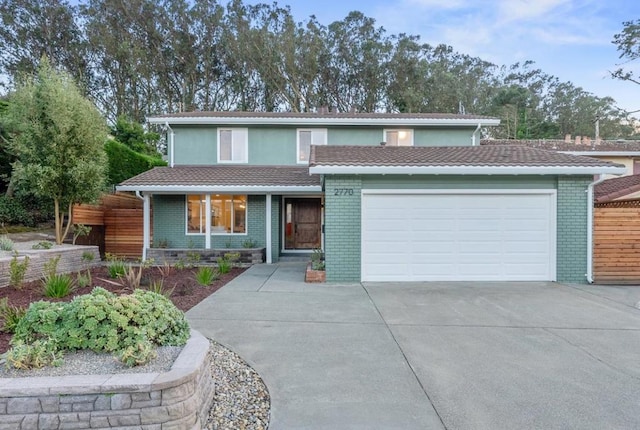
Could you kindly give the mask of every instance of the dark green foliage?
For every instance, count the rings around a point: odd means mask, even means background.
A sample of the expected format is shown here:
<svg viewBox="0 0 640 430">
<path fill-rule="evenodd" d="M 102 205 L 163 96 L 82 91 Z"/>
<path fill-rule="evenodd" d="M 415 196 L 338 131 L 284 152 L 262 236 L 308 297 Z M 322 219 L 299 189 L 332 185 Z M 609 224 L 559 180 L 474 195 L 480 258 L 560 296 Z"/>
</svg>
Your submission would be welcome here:
<svg viewBox="0 0 640 430">
<path fill-rule="evenodd" d="M 0 195 L 0 222 L 9 225 L 23 225 L 31 227 L 35 226 L 34 220 L 30 212 L 22 205 L 18 199 L 7 197 L 3 195 Z"/>
<path fill-rule="evenodd" d="M 165 166 L 166 162 L 161 159 L 138 153 L 121 143 L 114 140 L 109 140 L 105 145 L 105 149 L 108 159 L 108 171 L 107 175 L 109 184 L 114 185 L 148 170 L 156 166 Z"/>
<path fill-rule="evenodd" d="M 13 333 L 17 324 L 24 315 L 26 311 L 26 308 L 10 305 L 8 302 L 8 298 L 4 297 L 5 298 L 0 299 L 0 318 L 2 325 L 0 325 L 0 332 Z"/>
<path fill-rule="evenodd" d="M 219 278 L 220 273 L 213 268 L 208 266 L 200 266 L 195 276 L 195 279 L 198 284 L 202 286 L 208 286 L 212 283 Z"/>
<path fill-rule="evenodd" d="M 157 146 L 160 136 L 158 133 L 145 131 L 141 124 L 136 122 L 127 120 L 124 116 L 119 116 L 114 127 L 111 128 L 111 134 L 116 140 L 134 151 L 138 153 L 147 155 L 156 158 L 161 158 L 161 154 L 157 151 Z"/>
<path fill-rule="evenodd" d="M 189 338 L 189 327 L 183 313 L 179 310 L 166 298 L 150 291 L 136 290 L 133 294 L 118 296 L 104 289 L 97 287 L 89 294 L 77 297 L 68 303 L 55 303 L 40 301 L 32 304 L 18 324 L 11 342 L 15 345 L 22 343 L 29 344 L 39 340 L 51 340 L 56 347 L 61 350 L 89 349 L 98 352 L 109 352 L 126 357 L 127 363 L 141 364 L 140 357 L 152 358 L 152 354 L 148 354 L 146 344 L 157 345 L 184 345 Z"/>
</svg>

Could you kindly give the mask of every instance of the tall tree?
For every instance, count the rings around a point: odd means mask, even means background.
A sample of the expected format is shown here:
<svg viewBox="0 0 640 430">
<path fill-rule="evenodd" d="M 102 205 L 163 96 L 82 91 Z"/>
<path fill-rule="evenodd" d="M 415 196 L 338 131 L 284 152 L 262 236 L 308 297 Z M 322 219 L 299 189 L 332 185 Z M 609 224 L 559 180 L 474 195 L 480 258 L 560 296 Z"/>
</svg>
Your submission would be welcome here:
<svg viewBox="0 0 640 430">
<path fill-rule="evenodd" d="M 60 245 L 66 236 L 72 223 L 71 214 L 73 204 L 89 202 L 98 197 L 104 186 L 106 161 L 103 147 L 106 137 L 106 124 L 93 104 L 83 97 L 70 76 L 64 72 L 56 71 L 44 57 L 36 74 L 19 83 L 12 97 L 7 114 L 13 135 L 11 146 L 17 158 L 13 175 L 19 187 L 24 187 L 37 196 L 53 198 L 55 219 L 56 242 Z"/>
<path fill-rule="evenodd" d="M 624 59 L 626 64 L 640 59 L 640 19 L 623 22 L 623 27 L 622 31 L 614 36 L 612 44 L 615 44 L 619 53 L 619 58 Z M 611 73 L 613 77 L 619 79 L 631 82 L 640 85 L 640 77 L 636 75 L 633 71 L 621 67 Z"/>
</svg>

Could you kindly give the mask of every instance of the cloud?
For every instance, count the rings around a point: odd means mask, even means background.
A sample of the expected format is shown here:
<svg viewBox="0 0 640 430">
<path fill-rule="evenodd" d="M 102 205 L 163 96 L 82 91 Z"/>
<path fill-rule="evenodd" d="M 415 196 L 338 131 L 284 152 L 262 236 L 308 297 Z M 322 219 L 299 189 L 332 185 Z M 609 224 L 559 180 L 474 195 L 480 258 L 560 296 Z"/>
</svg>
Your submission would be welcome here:
<svg viewBox="0 0 640 430">
<path fill-rule="evenodd" d="M 553 11 L 563 7 L 570 7 L 572 2 L 569 0 L 503 0 L 499 2 L 497 9 L 499 20 L 506 22 L 512 21 L 533 20 L 546 19 Z"/>
</svg>

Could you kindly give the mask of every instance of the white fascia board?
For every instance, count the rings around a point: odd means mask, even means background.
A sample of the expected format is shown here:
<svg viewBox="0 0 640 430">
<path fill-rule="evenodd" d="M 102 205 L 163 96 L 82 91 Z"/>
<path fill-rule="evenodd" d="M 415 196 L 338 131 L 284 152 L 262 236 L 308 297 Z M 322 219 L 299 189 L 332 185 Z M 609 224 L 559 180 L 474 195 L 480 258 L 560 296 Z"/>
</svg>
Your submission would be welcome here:
<svg viewBox="0 0 640 430">
<path fill-rule="evenodd" d="M 136 191 L 146 193 L 159 193 L 174 194 L 197 193 L 224 193 L 261 194 L 268 193 L 277 194 L 300 193 L 319 193 L 323 190 L 321 186 L 224 186 L 208 185 L 204 186 L 200 185 L 196 186 L 174 185 L 120 185 L 115 187 L 117 191 Z"/>
<path fill-rule="evenodd" d="M 413 118 L 324 118 L 320 116 L 316 118 L 266 118 L 256 117 L 252 118 L 236 117 L 153 117 L 146 119 L 150 124 L 191 125 L 285 125 L 308 126 L 329 126 L 333 125 L 352 126 L 368 125 L 379 126 L 430 126 L 465 127 L 490 126 L 496 126 L 500 124 L 500 119 L 445 119 L 427 118 L 421 119 Z"/>
<path fill-rule="evenodd" d="M 622 157 L 640 157 L 640 151 L 557 151 L 559 152 L 568 154 L 572 155 L 587 156 L 608 156 L 617 157 L 615 156 Z"/>
<path fill-rule="evenodd" d="M 582 166 L 335 166 L 328 165 L 309 167 L 309 174 L 392 174 L 409 175 L 414 174 L 445 175 L 449 174 L 456 175 L 589 175 L 604 174 L 621 175 L 626 172 L 626 167 L 604 166 L 600 167 Z"/>
</svg>

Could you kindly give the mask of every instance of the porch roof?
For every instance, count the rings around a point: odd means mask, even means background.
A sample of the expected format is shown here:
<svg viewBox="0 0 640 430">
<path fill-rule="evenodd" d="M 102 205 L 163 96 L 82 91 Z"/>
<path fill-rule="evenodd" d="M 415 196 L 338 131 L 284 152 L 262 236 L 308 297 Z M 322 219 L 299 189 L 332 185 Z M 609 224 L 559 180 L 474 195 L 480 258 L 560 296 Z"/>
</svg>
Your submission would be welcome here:
<svg viewBox="0 0 640 430">
<path fill-rule="evenodd" d="M 154 193 L 191 193 L 214 192 L 232 192 L 253 194 L 266 193 L 321 192 L 321 178 L 317 175 L 310 175 L 307 167 L 289 166 L 217 165 L 215 166 L 190 166 L 156 167 L 124 181 L 115 188 L 119 191 L 132 191 Z"/>
</svg>

